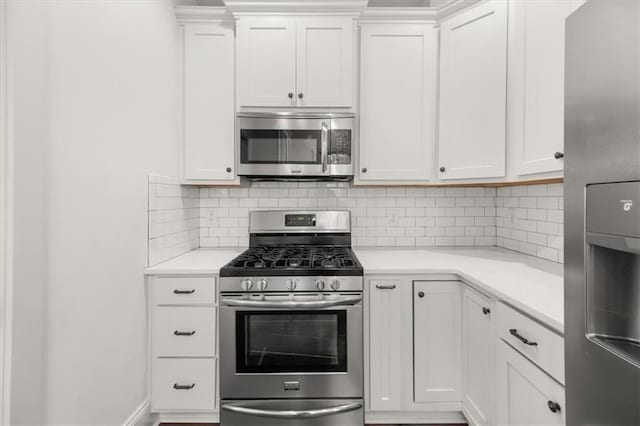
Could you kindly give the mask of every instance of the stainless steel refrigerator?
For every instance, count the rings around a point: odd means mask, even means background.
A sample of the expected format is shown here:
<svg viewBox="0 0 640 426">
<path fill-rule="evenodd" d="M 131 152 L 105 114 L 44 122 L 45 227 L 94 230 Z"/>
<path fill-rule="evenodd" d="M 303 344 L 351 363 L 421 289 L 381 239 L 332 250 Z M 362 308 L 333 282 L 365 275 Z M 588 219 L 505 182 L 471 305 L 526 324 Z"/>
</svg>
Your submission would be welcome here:
<svg viewBox="0 0 640 426">
<path fill-rule="evenodd" d="M 566 20 L 565 114 L 565 326 L 566 420 L 568 425 L 640 425 L 640 0 L 589 0 Z"/>
</svg>

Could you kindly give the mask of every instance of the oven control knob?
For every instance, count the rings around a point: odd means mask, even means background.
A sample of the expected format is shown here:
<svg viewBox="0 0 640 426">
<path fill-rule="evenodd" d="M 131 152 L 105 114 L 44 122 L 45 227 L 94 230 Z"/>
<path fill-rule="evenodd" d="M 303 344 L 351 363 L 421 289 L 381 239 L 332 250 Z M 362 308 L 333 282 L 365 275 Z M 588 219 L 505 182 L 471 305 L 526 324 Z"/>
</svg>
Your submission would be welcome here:
<svg viewBox="0 0 640 426">
<path fill-rule="evenodd" d="M 289 279 L 287 282 L 287 287 L 289 291 L 291 291 L 295 290 L 297 285 L 297 281 L 294 279 Z"/>
<path fill-rule="evenodd" d="M 316 280 L 315 284 L 316 284 L 317 289 L 321 291 L 325 289 L 325 281 L 323 280 Z"/>
<path fill-rule="evenodd" d="M 267 289 L 267 282 L 265 279 L 261 279 L 256 282 L 258 291 L 263 291 Z"/>
<path fill-rule="evenodd" d="M 241 287 L 243 291 L 249 291 L 252 289 L 253 283 L 250 279 L 246 279 L 241 282 Z"/>
<path fill-rule="evenodd" d="M 332 281 L 330 285 L 331 289 L 335 291 L 339 289 L 340 287 L 340 281 L 336 279 Z"/>
</svg>

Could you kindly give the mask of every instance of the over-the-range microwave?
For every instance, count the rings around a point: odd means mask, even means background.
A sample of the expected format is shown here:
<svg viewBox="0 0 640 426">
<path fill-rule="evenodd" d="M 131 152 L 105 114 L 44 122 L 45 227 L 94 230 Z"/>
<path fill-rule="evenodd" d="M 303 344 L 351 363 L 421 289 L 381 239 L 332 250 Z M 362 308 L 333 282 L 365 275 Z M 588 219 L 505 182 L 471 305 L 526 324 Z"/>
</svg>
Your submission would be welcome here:
<svg viewBox="0 0 640 426">
<path fill-rule="evenodd" d="M 237 116 L 238 175 L 262 178 L 347 178 L 352 177 L 354 172 L 353 155 L 355 132 L 355 116 L 351 114 L 272 113 L 242 113 Z"/>
</svg>

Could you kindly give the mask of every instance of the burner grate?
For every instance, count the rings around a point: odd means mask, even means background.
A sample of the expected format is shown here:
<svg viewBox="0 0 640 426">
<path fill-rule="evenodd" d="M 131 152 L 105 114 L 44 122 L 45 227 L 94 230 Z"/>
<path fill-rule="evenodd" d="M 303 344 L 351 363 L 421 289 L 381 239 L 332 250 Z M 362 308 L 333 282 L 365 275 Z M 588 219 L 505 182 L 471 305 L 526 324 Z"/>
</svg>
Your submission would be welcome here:
<svg viewBox="0 0 640 426">
<path fill-rule="evenodd" d="M 254 247 L 250 248 L 240 255 L 227 266 L 231 268 L 257 269 L 337 269 L 358 267 L 349 248 L 332 246 L 305 246 L 303 247 Z"/>
</svg>

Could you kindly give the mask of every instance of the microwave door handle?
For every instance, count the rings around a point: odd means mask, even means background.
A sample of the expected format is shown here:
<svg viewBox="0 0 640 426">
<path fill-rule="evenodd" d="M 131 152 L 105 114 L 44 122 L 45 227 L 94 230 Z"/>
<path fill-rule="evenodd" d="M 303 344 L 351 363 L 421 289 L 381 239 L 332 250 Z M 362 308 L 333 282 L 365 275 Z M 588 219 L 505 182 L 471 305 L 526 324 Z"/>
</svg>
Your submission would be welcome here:
<svg viewBox="0 0 640 426">
<path fill-rule="evenodd" d="M 322 173 L 326 173 L 328 165 L 328 127 L 326 123 L 322 121 L 321 128 L 321 153 L 322 169 Z"/>
<path fill-rule="evenodd" d="M 348 404 L 312 410 L 268 410 L 230 404 L 222 405 L 222 409 L 240 414 L 261 417 L 285 419 L 315 418 L 344 413 L 360 409 L 362 408 L 362 403 L 350 403 Z"/>
<path fill-rule="evenodd" d="M 223 305 L 235 307 L 265 308 L 268 309 L 320 309 L 348 305 L 354 305 L 362 301 L 362 296 L 350 296 L 330 300 L 310 301 L 272 301 L 223 298 L 221 301 Z"/>
</svg>

